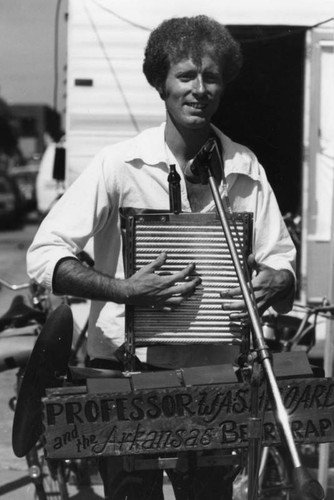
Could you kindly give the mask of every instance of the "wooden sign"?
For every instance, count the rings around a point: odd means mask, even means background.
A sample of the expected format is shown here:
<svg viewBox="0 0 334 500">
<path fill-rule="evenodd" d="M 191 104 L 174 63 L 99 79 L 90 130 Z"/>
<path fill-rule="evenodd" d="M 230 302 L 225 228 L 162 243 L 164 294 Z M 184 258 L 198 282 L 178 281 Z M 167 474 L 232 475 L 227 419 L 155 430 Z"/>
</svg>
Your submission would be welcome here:
<svg viewBox="0 0 334 500">
<path fill-rule="evenodd" d="M 195 450 L 207 450 L 244 447 L 248 445 L 251 426 L 249 426 L 251 390 L 249 385 L 238 383 L 219 384 L 156 389 L 147 389 L 124 392 L 112 392 L 88 393 L 85 388 L 74 388 L 66 394 L 65 389 L 52 391 L 43 399 L 45 438 L 45 450 L 48 458 L 78 458 L 105 455 L 121 455 L 154 454 Z M 292 431 L 296 442 L 313 443 L 334 441 L 334 379 L 305 378 L 278 381 L 283 401 L 288 413 Z M 259 426 L 264 444 L 280 443 L 280 435 L 265 384 L 260 387 L 259 401 L 261 422 Z"/>
</svg>

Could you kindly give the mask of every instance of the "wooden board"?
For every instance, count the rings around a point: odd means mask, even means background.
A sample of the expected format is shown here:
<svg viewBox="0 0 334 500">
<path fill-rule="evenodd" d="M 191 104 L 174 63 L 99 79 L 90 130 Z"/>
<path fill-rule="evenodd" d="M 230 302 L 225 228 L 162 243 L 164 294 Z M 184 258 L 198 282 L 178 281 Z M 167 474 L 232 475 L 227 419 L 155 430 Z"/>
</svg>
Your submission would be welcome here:
<svg viewBox="0 0 334 500">
<path fill-rule="evenodd" d="M 250 385 L 236 383 L 185 387 L 137 390 L 125 393 L 71 394 L 51 394 L 43 399 L 45 438 L 45 450 L 48 458 L 78 458 L 105 455 L 125 455 L 169 453 L 190 450 L 198 450 L 229 449 L 247 446 L 249 433 L 248 421 L 250 414 Z M 279 381 L 280 391 L 288 413 L 295 441 L 302 443 L 313 443 L 334 441 L 334 383 L 332 379 L 304 378 Z M 263 443 L 280 443 L 280 436 L 265 385 L 260 388 L 259 401 L 263 422 L 261 426 Z"/>
</svg>

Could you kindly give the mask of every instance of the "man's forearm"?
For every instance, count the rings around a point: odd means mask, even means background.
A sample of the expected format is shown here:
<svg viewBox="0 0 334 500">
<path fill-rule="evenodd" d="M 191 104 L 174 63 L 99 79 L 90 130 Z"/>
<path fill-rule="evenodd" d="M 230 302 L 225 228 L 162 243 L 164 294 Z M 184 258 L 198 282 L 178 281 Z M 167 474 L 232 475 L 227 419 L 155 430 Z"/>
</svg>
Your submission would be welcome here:
<svg viewBox="0 0 334 500">
<path fill-rule="evenodd" d="M 67 259 L 62 261 L 57 266 L 53 278 L 53 290 L 56 295 L 71 295 L 92 300 L 105 301 L 110 301 L 120 303 L 125 303 L 127 295 L 126 290 L 126 281 L 114 279 L 95 270 L 85 266 L 79 261 L 75 259 Z"/>
<path fill-rule="evenodd" d="M 74 258 L 67 258 L 58 262 L 53 274 L 53 292 L 58 295 L 72 295 L 98 301 L 112 302 L 139 306 L 165 308 L 173 308 L 177 306 L 194 292 L 196 287 L 201 283 L 201 279 L 194 274 L 195 266 L 193 262 L 180 271 L 160 275 L 159 270 L 166 260 L 167 256 L 163 251 L 155 260 L 139 269 L 135 274 L 126 279 L 116 279 L 85 266 Z"/>
</svg>

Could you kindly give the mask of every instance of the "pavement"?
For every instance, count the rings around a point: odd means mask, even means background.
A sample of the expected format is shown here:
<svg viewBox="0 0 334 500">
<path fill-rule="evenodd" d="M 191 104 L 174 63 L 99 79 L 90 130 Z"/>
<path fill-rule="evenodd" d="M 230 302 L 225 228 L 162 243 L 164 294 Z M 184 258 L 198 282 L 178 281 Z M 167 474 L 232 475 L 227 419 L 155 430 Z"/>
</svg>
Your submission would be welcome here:
<svg viewBox="0 0 334 500">
<path fill-rule="evenodd" d="M 18 458 L 14 455 L 11 444 L 13 413 L 9 406 L 9 401 L 15 395 L 16 369 L 0 372 L 0 498 L 4 500 L 35 500 L 35 489 L 29 478 L 27 465 L 24 458 Z M 0 231 L 0 244 L 1 248 L 0 259 L 0 277 L 14 284 L 27 282 L 28 278 L 26 274 L 25 257 L 27 249 L 35 233 L 37 226 L 36 221 L 32 218 L 20 231 Z M 75 485 L 69 486 L 70 499 L 87 500 L 98 500 L 104 498 L 102 484 L 98 474 L 95 470 L 90 479 L 91 484 L 84 485 L 79 488 Z M 7 311 L 14 296 L 19 293 L 25 295 L 27 291 L 14 292 L 1 288 L 0 293 L 0 315 Z M 334 500 L 334 469 L 330 468 L 329 473 L 326 500 Z M 171 486 L 168 481 L 165 481 L 164 488 L 165 500 L 170 500 L 174 499 Z M 334 467 L 334 460 L 333 446 L 330 444 L 330 453 L 333 457 L 330 467 Z M 317 465 L 312 471 L 313 475 L 317 477 Z M 1 357 L 3 344 L 0 343 L 0 361 Z"/>
</svg>

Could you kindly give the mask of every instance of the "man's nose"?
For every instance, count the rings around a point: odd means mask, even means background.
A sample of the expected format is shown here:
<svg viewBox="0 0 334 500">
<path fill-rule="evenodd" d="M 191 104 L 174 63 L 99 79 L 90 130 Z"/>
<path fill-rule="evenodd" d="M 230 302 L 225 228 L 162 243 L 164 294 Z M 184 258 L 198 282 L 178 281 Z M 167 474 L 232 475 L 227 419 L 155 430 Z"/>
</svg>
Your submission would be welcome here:
<svg viewBox="0 0 334 500">
<path fill-rule="evenodd" d="M 206 90 L 206 88 L 202 75 L 198 75 L 194 81 L 194 83 L 193 90 L 195 94 L 201 95 L 205 94 Z"/>
</svg>

